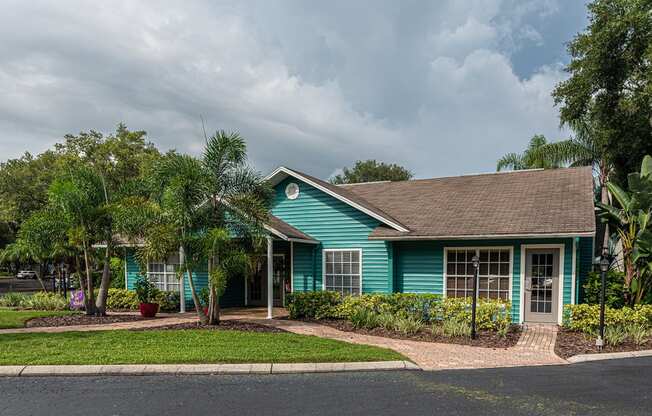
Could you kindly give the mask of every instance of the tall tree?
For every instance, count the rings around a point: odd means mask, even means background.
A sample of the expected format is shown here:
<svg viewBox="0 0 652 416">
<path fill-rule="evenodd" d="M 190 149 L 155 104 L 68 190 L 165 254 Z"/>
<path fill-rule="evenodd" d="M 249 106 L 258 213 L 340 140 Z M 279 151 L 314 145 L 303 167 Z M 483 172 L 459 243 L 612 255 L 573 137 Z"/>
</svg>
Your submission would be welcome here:
<svg viewBox="0 0 652 416">
<path fill-rule="evenodd" d="M 412 179 L 413 173 L 407 169 L 396 164 L 390 164 L 383 162 L 378 162 L 375 160 L 358 160 L 352 168 L 343 167 L 343 172 L 332 178 L 330 182 L 334 184 L 347 184 L 368 182 L 381 181 L 402 181 Z"/>
<path fill-rule="evenodd" d="M 66 232 L 71 242 L 80 247 L 83 254 L 85 273 L 85 288 L 82 284 L 82 289 L 85 293 L 85 307 L 87 315 L 93 315 L 96 311 L 94 300 L 94 285 L 92 273 L 92 244 L 100 240 L 108 220 L 107 208 L 103 191 L 103 182 L 101 177 L 91 168 L 85 165 L 69 166 L 69 172 L 56 179 L 49 188 L 49 204 L 66 223 Z M 80 283 L 84 284 L 84 279 L 80 279 Z"/>
<path fill-rule="evenodd" d="M 560 165 L 554 161 L 549 159 L 546 154 L 542 154 L 537 150 L 548 144 L 547 140 L 544 135 L 534 135 L 530 140 L 528 146 L 524 152 L 520 154 L 514 153 L 509 153 L 500 158 L 497 163 L 497 171 L 500 171 L 504 169 L 521 170 L 543 168 L 555 168 Z"/>
<path fill-rule="evenodd" d="M 111 213 L 112 209 L 121 199 L 135 194 L 142 193 L 142 175 L 145 168 L 155 162 L 161 156 L 153 144 L 147 141 L 145 131 L 131 131 L 123 124 L 119 124 L 114 134 L 107 136 L 95 131 L 82 132 L 77 135 L 65 135 L 65 142 L 55 145 L 56 151 L 66 163 L 74 164 L 79 163 L 86 165 L 95 173 L 100 180 L 104 204 L 107 209 L 105 223 L 101 232 L 106 243 L 104 250 L 102 276 L 96 302 L 96 312 L 103 316 L 106 312 L 106 301 L 111 278 L 111 271 L 110 264 L 114 249 L 112 238 L 114 233 Z"/>
<path fill-rule="evenodd" d="M 35 157 L 28 153 L 17 159 L 12 159 L 0 164 L 0 221 L 4 222 L 9 228 L 10 234 L 7 239 L 13 239 L 24 221 L 33 213 L 41 209 L 46 205 L 48 200 L 47 193 L 48 188 L 56 176 L 58 155 L 50 150 Z"/>
<path fill-rule="evenodd" d="M 565 70 L 571 74 L 568 79 L 558 84 L 553 93 L 556 105 L 560 106 L 561 123 L 577 130 L 578 126 L 591 125 L 590 140 L 601 153 L 602 166 L 614 168 L 614 180 L 623 184 L 628 173 L 636 171 L 644 155 L 652 153 L 652 19 L 650 15 L 652 4 L 651 0 L 596 0 L 588 5 L 589 23 L 586 30 L 576 36 L 567 47 L 572 60 Z"/>
</svg>

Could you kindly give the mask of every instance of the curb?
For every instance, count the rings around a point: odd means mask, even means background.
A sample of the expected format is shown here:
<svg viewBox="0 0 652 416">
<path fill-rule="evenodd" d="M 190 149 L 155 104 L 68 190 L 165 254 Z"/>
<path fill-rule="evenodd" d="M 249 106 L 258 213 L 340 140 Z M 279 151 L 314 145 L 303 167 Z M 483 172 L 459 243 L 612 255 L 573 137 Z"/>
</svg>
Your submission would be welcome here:
<svg viewBox="0 0 652 416">
<path fill-rule="evenodd" d="M 170 375 L 206 375 L 229 374 L 285 374 L 308 373 L 347 372 L 357 371 L 422 370 L 415 364 L 408 361 L 385 361 L 381 362 L 320 363 L 275 363 L 253 364 L 161 364 L 139 365 L 39 365 L 17 366 L 0 366 L 0 377 L 61 376 L 117 376 Z"/>
<path fill-rule="evenodd" d="M 611 353 L 581 354 L 577 355 L 567 358 L 568 363 L 577 363 L 595 361 L 618 359 L 628 358 L 645 357 L 652 356 L 652 350 L 642 350 L 640 351 L 621 352 Z"/>
</svg>

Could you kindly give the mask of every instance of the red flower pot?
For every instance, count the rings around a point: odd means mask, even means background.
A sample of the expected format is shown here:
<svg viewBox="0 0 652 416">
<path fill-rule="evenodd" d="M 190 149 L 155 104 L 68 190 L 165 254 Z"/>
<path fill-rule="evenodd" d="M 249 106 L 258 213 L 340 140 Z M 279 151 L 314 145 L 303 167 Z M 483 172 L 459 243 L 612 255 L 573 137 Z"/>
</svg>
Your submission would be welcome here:
<svg viewBox="0 0 652 416">
<path fill-rule="evenodd" d="M 159 308 L 159 304 L 155 303 L 140 303 L 139 306 L 141 316 L 147 318 L 151 318 L 155 317 L 157 313 Z"/>
</svg>

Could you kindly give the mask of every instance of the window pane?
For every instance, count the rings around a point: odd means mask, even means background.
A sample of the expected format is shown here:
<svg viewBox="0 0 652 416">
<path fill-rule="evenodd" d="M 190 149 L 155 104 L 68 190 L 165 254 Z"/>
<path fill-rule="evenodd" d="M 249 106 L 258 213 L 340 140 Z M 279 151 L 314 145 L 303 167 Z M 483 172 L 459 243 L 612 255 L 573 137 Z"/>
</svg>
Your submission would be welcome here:
<svg viewBox="0 0 652 416">
<path fill-rule="evenodd" d="M 509 251 L 505 250 L 501 250 L 500 255 L 500 261 L 503 262 L 509 262 Z"/>
</svg>

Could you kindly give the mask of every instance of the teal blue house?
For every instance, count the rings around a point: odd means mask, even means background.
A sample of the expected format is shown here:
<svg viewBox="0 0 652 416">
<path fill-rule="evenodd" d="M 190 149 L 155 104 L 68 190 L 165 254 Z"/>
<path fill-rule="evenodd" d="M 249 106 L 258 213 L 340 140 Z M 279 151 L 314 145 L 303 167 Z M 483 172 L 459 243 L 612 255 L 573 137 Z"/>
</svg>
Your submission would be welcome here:
<svg viewBox="0 0 652 416">
<path fill-rule="evenodd" d="M 582 284 L 590 270 L 594 249 L 595 219 L 591 168 L 533 170 L 392 182 L 379 182 L 337 186 L 289 168 L 279 167 L 266 178 L 276 191 L 268 224 L 268 251 L 266 260 L 249 276 L 231 281 L 221 301 L 223 306 L 282 306 L 287 293 L 298 291 L 331 290 L 347 295 L 366 293 L 433 293 L 445 296 L 470 296 L 474 269 L 471 258 L 479 257 L 479 297 L 511 300 L 513 322 L 561 323 L 563 305 L 580 302 Z M 167 260 L 148 264 L 147 276 L 163 290 L 180 290 L 187 306 L 191 303 L 187 279 L 177 280 L 175 272 L 181 257 L 172 256 Z M 131 288 L 139 271 L 131 251 L 127 249 L 126 284 Z M 199 288 L 206 285 L 206 270 L 198 274 Z"/>
</svg>

